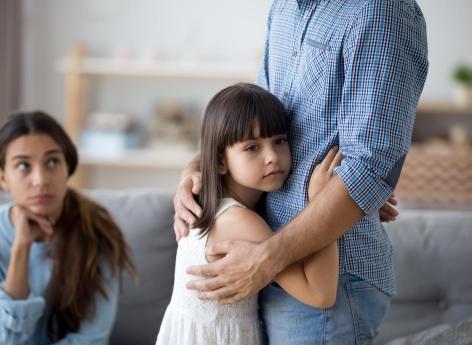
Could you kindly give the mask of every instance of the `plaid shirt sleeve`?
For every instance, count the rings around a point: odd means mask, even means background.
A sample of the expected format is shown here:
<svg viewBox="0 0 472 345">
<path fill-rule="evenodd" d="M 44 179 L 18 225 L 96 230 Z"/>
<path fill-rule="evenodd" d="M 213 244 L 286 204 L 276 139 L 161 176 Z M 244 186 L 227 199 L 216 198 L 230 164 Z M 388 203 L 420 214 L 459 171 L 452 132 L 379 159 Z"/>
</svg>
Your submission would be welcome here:
<svg viewBox="0 0 472 345">
<path fill-rule="evenodd" d="M 374 0 L 368 2 L 353 20 L 343 48 L 344 70 L 345 77 L 342 90 L 342 98 L 338 120 L 340 148 L 345 158 L 340 166 L 335 169 L 335 173 L 340 176 L 356 204 L 367 214 L 376 213 L 393 192 L 405 157 L 409 149 L 417 103 L 426 78 L 428 68 L 425 21 L 420 9 L 405 1 L 394 1 Z"/>
</svg>

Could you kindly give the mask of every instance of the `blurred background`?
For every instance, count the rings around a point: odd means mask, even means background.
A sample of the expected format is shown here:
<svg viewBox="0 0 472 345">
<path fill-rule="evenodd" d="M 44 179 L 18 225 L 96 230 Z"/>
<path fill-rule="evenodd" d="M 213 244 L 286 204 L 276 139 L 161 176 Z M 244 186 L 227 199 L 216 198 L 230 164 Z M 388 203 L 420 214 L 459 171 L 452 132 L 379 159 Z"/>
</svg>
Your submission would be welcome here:
<svg viewBox="0 0 472 345">
<path fill-rule="evenodd" d="M 216 91 L 237 81 L 254 81 L 262 55 L 265 36 L 266 20 L 271 0 L 233 2 L 210 0 L 175 2 L 156 0 L 81 0 L 0 0 L 0 122 L 14 109 L 41 109 L 53 115 L 63 124 L 80 148 L 81 166 L 72 183 L 81 188 L 158 188 L 174 191 L 182 169 L 196 151 L 200 118 L 206 103 Z M 426 18 L 428 30 L 430 71 L 418 109 L 411 152 L 407 158 L 397 191 L 402 207 L 472 209 L 472 46 L 471 1 L 418 0 Z"/>
</svg>

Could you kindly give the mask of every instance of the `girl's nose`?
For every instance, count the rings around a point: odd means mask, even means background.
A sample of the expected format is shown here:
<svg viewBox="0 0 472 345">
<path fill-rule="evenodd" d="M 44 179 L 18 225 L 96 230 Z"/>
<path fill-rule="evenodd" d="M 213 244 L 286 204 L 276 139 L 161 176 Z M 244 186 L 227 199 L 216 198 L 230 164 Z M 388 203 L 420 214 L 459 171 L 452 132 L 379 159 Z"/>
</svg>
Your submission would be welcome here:
<svg viewBox="0 0 472 345">
<path fill-rule="evenodd" d="M 277 163 L 279 159 L 279 157 L 277 151 L 272 147 L 271 147 L 267 149 L 266 160 L 266 164 L 275 163 Z"/>
</svg>

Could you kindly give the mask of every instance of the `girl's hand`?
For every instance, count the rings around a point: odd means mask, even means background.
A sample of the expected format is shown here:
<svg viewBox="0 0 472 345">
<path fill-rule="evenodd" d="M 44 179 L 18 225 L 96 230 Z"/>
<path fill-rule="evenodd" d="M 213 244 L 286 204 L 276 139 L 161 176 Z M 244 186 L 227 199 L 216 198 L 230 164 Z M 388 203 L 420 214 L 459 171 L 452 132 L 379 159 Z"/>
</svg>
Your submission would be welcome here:
<svg viewBox="0 0 472 345">
<path fill-rule="evenodd" d="M 30 246 L 33 242 L 45 240 L 45 239 L 53 234 L 53 225 L 51 220 L 45 217 L 37 215 L 28 210 L 24 207 L 16 205 L 11 210 L 11 218 L 13 226 L 15 230 L 15 244 L 19 245 Z"/>
<path fill-rule="evenodd" d="M 343 157 L 340 151 L 339 151 L 337 147 L 331 149 L 321 163 L 316 166 L 311 176 L 309 183 L 308 190 L 308 194 L 309 200 L 313 199 L 316 195 L 320 193 L 331 179 L 333 175 L 334 168 L 338 166 L 342 162 Z"/>
</svg>

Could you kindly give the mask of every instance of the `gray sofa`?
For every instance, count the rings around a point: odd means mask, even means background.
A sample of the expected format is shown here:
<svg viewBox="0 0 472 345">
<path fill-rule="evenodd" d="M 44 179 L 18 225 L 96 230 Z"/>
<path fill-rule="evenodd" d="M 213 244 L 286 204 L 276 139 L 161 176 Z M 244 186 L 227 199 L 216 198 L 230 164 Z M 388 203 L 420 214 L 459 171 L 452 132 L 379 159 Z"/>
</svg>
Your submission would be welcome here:
<svg viewBox="0 0 472 345">
<path fill-rule="evenodd" d="M 377 337 L 378 344 L 404 345 L 409 344 L 468 344 L 472 342 L 438 341 L 423 341 L 428 335 L 444 333 L 444 330 L 464 330 L 464 324 L 457 323 L 472 316 L 472 212 L 402 210 L 401 215 L 397 221 L 385 226 L 395 248 L 398 294 L 393 300 L 388 314 Z M 154 344 L 162 316 L 171 294 L 176 245 L 172 228 L 173 213 L 172 196 L 155 190 L 143 191 L 90 191 L 90 195 L 109 209 L 123 230 L 132 249 L 140 272 L 140 282 L 137 286 L 126 276 L 115 327 L 111 337 L 110 345 L 149 345 Z M 472 336 L 472 322 L 465 324 L 466 331 Z M 424 330 L 420 335 L 407 337 Z"/>
</svg>

